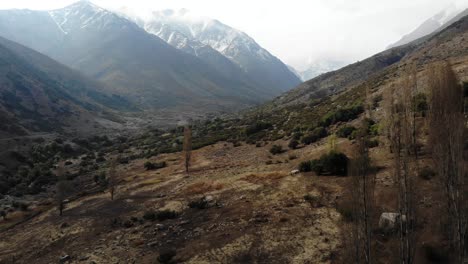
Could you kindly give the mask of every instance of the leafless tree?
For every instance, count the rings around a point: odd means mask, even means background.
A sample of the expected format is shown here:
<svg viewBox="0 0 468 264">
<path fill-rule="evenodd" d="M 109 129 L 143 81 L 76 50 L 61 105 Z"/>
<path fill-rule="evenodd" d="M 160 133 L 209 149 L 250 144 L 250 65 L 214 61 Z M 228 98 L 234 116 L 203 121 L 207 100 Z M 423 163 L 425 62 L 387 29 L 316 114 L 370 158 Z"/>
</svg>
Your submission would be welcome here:
<svg viewBox="0 0 468 264">
<path fill-rule="evenodd" d="M 117 187 L 117 163 L 120 158 L 121 157 L 115 157 L 111 162 L 108 171 L 108 179 L 107 177 L 109 192 L 111 196 L 111 200 L 115 199 L 114 198 L 114 195 L 116 191 Z"/>
<path fill-rule="evenodd" d="M 190 164 L 192 151 L 192 134 L 191 127 L 188 125 L 187 124 L 184 128 L 184 135 L 183 150 L 185 161 L 185 168 L 187 174 L 189 171 Z"/>
<path fill-rule="evenodd" d="M 57 164 L 56 175 L 57 179 L 55 199 L 56 201 L 57 207 L 59 211 L 59 215 L 61 216 L 63 215 L 63 211 L 65 208 L 65 201 L 69 193 L 70 189 L 70 184 L 67 178 L 65 167 L 63 162 L 59 162 L 58 166 Z"/>
<path fill-rule="evenodd" d="M 361 126 L 358 131 L 356 141 L 355 157 L 350 161 L 349 170 L 352 181 L 352 212 L 353 216 L 352 235 L 354 243 L 354 263 L 372 263 L 372 218 L 374 209 L 375 173 L 372 167 L 367 143 L 369 138 L 367 122 L 363 121 Z M 371 118 L 371 114 L 369 111 L 366 116 Z"/>
<path fill-rule="evenodd" d="M 433 66 L 430 70 L 428 83 L 431 93 L 430 114 L 430 142 L 432 149 L 432 156 L 437 174 L 441 181 L 441 186 L 443 186 L 447 213 L 448 240 L 450 240 L 452 249 L 456 252 L 456 263 L 463 263 L 465 258 L 465 242 L 467 238 L 467 194 L 465 168 L 466 164 L 463 156 L 465 135 L 465 126 L 463 90 L 456 77 L 451 67 L 448 63 L 441 63 Z"/>
</svg>

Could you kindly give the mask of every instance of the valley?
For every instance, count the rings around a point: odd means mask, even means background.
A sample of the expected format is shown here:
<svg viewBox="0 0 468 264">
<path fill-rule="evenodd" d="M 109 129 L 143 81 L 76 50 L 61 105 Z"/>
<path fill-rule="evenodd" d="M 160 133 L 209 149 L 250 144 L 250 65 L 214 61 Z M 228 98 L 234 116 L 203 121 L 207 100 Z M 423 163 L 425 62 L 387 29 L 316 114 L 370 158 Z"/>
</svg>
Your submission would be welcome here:
<svg viewBox="0 0 468 264">
<path fill-rule="evenodd" d="M 300 84 L 301 75 L 269 52 L 248 35 L 217 20 L 198 16 L 185 9 L 152 11 L 148 17 L 135 17 L 126 8 L 111 12 L 88 1 L 81 1 L 53 11 L 0 10 L 0 263 L 194 263 L 383 263 L 462 263 L 466 261 L 468 225 L 466 157 L 467 152 L 466 119 L 468 91 L 468 17 L 465 10 L 443 11 L 388 49 L 353 64 L 329 60 L 329 65 L 317 63 L 309 68 L 312 78 Z"/>
</svg>

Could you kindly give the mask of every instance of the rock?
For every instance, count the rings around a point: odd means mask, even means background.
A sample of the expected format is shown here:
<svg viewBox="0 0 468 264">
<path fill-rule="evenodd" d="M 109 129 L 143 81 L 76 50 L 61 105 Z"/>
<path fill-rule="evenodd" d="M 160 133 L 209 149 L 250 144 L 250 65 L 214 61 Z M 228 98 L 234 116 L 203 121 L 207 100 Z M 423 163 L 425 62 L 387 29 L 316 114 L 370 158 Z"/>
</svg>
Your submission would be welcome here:
<svg viewBox="0 0 468 264">
<path fill-rule="evenodd" d="M 206 196 L 202 199 L 205 199 L 203 200 L 209 203 L 210 202 L 214 201 L 214 197 L 210 195 Z"/>
<path fill-rule="evenodd" d="M 80 261 L 85 261 L 89 259 L 91 257 L 87 256 L 82 256 L 77 259 Z"/>
<path fill-rule="evenodd" d="M 61 224 L 60 227 L 62 229 L 69 227 L 69 224 L 65 222 Z"/>
<path fill-rule="evenodd" d="M 60 257 L 60 263 L 64 263 L 70 260 L 72 258 L 68 255 L 63 255 L 65 256 Z"/>
<path fill-rule="evenodd" d="M 385 212 L 381 214 L 379 221 L 379 228 L 385 232 L 392 232 L 396 231 L 399 227 L 400 223 L 400 221 L 405 221 L 406 217 L 405 216 L 401 217 L 399 213 L 395 213 Z"/>
<path fill-rule="evenodd" d="M 293 170 L 289 173 L 292 175 L 295 175 L 300 173 L 300 171 L 296 169 L 297 170 Z"/>
</svg>

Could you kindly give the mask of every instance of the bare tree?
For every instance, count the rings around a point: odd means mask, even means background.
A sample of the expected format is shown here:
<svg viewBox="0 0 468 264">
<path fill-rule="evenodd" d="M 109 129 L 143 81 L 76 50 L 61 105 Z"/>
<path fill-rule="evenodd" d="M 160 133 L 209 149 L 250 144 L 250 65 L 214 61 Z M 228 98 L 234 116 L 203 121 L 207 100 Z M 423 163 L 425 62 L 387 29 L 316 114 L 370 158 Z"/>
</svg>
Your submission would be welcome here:
<svg viewBox="0 0 468 264">
<path fill-rule="evenodd" d="M 350 166 L 349 170 L 352 178 L 352 199 L 353 221 L 352 234 L 354 242 L 354 255 L 356 263 L 372 263 L 372 217 L 374 205 L 375 173 L 372 170 L 370 157 L 367 145 L 368 136 L 367 135 L 367 128 L 363 125 L 359 130 L 358 135 L 356 138 L 357 143 L 356 146 L 355 156 L 350 162 Z"/>
<path fill-rule="evenodd" d="M 353 218 L 352 235 L 354 243 L 354 263 L 372 263 L 372 220 L 375 198 L 374 194 L 375 188 L 375 182 L 376 176 L 372 166 L 367 143 L 369 139 L 368 126 L 368 122 L 364 120 L 358 130 L 356 141 L 355 156 L 350 162 L 349 169 L 352 180 L 352 208 Z M 366 103 L 366 117 L 371 118 L 372 116 L 370 108 Z M 370 95 L 367 87 L 366 92 L 366 98 Z"/>
<path fill-rule="evenodd" d="M 70 190 L 70 184 L 67 178 L 65 167 L 63 162 L 60 162 L 57 166 L 56 172 L 56 176 L 58 181 L 56 185 L 56 193 L 55 198 L 58 210 L 59 210 L 59 215 L 61 216 L 63 215 L 63 211 L 65 208 L 65 201 Z"/>
<path fill-rule="evenodd" d="M 183 150 L 185 161 L 185 166 L 186 174 L 187 172 L 188 174 L 190 165 L 192 148 L 192 134 L 191 127 L 188 125 L 187 124 L 184 128 L 184 135 Z"/>
<path fill-rule="evenodd" d="M 116 157 L 118 158 L 115 158 L 111 161 L 110 166 L 108 172 L 108 176 L 107 180 L 108 184 L 109 192 L 111 196 L 111 200 L 115 199 L 114 198 L 114 195 L 116 191 L 117 187 L 117 168 L 116 170 L 118 159 L 119 161 L 120 157 Z"/>
<path fill-rule="evenodd" d="M 465 244 L 467 237 L 467 197 L 465 167 L 464 155 L 463 157 L 465 134 L 465 127 L 463 91 L 451 67 L 448 63 L 434 65 L 430 70 L 428 83 L 431 93 L 430 116 L 430 141 L 432 148 L 432 156 L 437 173 L 441 181 L 443 187 L 447 213 L 448 238 L 452 248 L 456 254 L 456 263 L 463 263 L 465 258 Z"/>
</svg>

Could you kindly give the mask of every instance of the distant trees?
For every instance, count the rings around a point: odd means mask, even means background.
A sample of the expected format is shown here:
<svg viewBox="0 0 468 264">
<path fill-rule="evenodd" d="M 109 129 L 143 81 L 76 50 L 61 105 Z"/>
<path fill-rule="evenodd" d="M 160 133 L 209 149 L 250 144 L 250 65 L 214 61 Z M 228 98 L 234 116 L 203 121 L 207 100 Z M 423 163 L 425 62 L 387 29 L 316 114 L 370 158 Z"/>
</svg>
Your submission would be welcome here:
<svg viewBox="0 0 468 264">
<path fill-rule="evenodd" d="M 430 143 L 432 147 L 432 156 L 434 163 L 434 167 L 443 187 L 443 192 L 445 200 L 447 214 L 446 218 L 448 231 L 447 237 L 450 241 L 451 247 L 455 253 L 456 263 L 463 263 L 465 255 L 467 236 L 468 207 L 467 198 L 467 187 L 464 156 L 465 136 L 466 130 L 465 126 L 464 107 L 464 92 L 456 77 L 454 72 L 447 63 L 437 65 L 430 69 L 429 80 L 429 85 L 431 93 L 430 114 L 429 118 L 430 136 Z"/>
<path fill-rule="evenodd" d="M 184 133 L 183 150 L 185 161 L 185 169 L 186 173 L 188 173 L 191 159 L 192 145 L 192 134 L 191 127 L 188 125 L 187 124 L 184 128 Z"/>
</svg>

